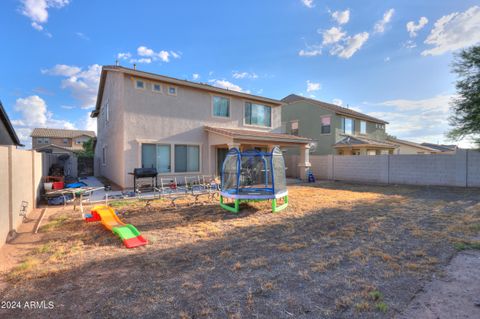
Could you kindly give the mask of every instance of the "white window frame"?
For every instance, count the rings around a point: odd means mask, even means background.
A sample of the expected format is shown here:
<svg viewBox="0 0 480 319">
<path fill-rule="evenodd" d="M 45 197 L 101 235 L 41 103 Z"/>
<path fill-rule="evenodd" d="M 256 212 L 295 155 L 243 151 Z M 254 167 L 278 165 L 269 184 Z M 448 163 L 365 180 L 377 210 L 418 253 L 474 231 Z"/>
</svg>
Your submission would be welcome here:
<svg viewBox="0 0 480 319">
<path fill-rule="evenodd" d="M 243 125 L 248 127 L 252 127 L 268 129 L 269 128 L 271 129 L 273 126 L 273 107 L 269 105 L 251 101 L 252 100 L 243 100 L 243 115 L 242 113 L 243 121 Z M 248 103 L 255 104 L 259 104 L 270 108 L 270 126 L 259 125 L 255 124 L 247 124 L 246 121 L 245 113 L 246 109 L 246 104 Z"/>
<path fill-rule="evenodd" d="M 134 79 L 134 85 L 135 89 L 141 90 L 145 90 L 146 88 L 146 81 L 139 79 Z M 143 87 L 138 87 L 138 82 L 142 82 L 143 83 Z"/>
<path fill-rule="evenodd" d="M 289 123 L 290 127 L 289 128 L 290 134 L 293 135 L 298 136 L 299 132 L 299 126 L 300 122 L 297 118 L 296 120 L 291 120 Z M 297 128 L 296 129 L 293 129 L 293 124 L 295 123 L 297 124 Z M 298 134 L 293 134 L 293 131 L 296 130 L 296 133 Z"/>
<path fill-rule="evenodd" d="M 105 123 L 108 123 L 109 121 L 109 100 L 108 97 L 105 105 Z"/>
<path fill-rule="evenodd" d="M 171 96 L 177 96 L 178 94 L 178 87 L 173 85 L 168 85 L 167 94 Z M 173 88 L 175 89 L 175 93 L 174 94 L 170 92 L 170 89 Z"/>
<path fill-rule="evenodd" d="M 343 132 L 344 134 L 353 135 L 355 134 L 355 119 L 350 117 L 343 117 L 342 122 L 343 120 Z M 351 120 L 352 126 L 351 132 L 347 133 L 346 131 L 346 127 L 345 123 L 347 119 Z"/>
<path fill-rule="evenodd" d="M 360 128 L 359 133 L 365 135 L 367 134 L 367 121 L 363 120 L 360 120 Z M 362 126 L 363 122 L 365 126 L 365 130 L 366 131 L 362 132 Z"/>
<path fill-rule="evenodd" d="M 328 136 L 326 135 L 331 135 L 332 133 L 332 115 L 324 115 L 320 117 L 320 134 L 323 135 Z M 322 122 L 323 118 L 327 118 L 328 116 L 330 119 L 330 132 L 328 133 L 322 133 L 322 128 L 323 124 Z"/>
<path fill-rule="evenodd" d="M 154 82 L 152 84 L 152 92 L 158 93 L 160 94 L 164 93 L 161 91 L 163 91 L 162 84 Z M 155 86 L 157 85 L 159 86 L 159 90 L 155 90 Z"/>
<path fill-rule="evenodd" d="M 211 115 L 213 118 L 224 119 L 229 119 L 232 117 L 231 102 L 231 98 L 226 96 L 220 95 L 211 95 Z M 224 98 L 228 99 L 229 103 L 228 105 L 229 111 L 229 116 L 227 117 L 222 116 L 218 116 L 214 114 L 214 98 L 216 97 Z"/>
</svg>

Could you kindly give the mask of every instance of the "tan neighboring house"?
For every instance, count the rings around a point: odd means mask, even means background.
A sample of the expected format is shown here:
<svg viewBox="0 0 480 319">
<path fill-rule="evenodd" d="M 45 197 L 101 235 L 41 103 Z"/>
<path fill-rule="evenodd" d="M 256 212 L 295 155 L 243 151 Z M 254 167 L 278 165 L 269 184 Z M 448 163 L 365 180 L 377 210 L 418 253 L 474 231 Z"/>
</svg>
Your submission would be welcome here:
<svg viewBox="0 0 480 319">
<path fill-rule="evenodd" d="M 455 154 L 458 148 L 458 146 L 456 145 L 436 144 L 432 143 L 423 143 L 420 145 L 424 146 L 437 150 L 439 154 Z"/>
<path fill-rule="evenodd" d="M 188 81 L 118 66 L 104 66 L 102 69 L 96 107 L 91 116 L 97 119 L 97 140 L 95 154 L 95 174 L 103 176 L 122 187 L 128 188 L 133 186 L 133 177 L 130 173 L 136 168 L 156 168 L 160 176 L 174 176 L 179 178 L 189 175 L 219 175 L 223 161 L 229 148 L 269 150 L 274 146 L 296 148 L 300 151 L 299 174 L 304 179 L 309 165 L 309 139 L 304 137 L 281 134 L 281 108 L 283 101 L 220 88 L 205 84 Z"/>
<path fill-rule="evenodd" d="M 387 141 L 396 145 L 397 147 L 394 152 L 394 154 L 401 155 L 424 154 L 436 154 L 440 153 L 440 151 L 436 149 L 420 144 L 405 140 L 394 138 L 387 138 Z"/>
<path fill-rule="evenodd" d="M 83 143 L 94 137 L 95 139 L 95 132 L 91 131 L 79 130 L 55 129 L 47 128 L 36 128 L 31 132 L 32 142 L 32 149 L 42 152 L 52 153 L 56 154 L 63 153 L 69 153 L 83 150 Z"/>
</svg>

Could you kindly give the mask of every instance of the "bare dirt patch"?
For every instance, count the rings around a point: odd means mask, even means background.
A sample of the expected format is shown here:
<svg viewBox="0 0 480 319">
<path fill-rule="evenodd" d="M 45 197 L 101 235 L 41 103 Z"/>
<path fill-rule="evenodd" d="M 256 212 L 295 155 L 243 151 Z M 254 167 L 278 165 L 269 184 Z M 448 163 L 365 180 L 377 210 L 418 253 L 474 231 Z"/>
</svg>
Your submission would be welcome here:
<svg viewBox="0 0 480 319">
<path fill-rule="evenodd" d="M 352 185 L 340 183 L 290 186 L 290 208 L 273 215 L 268 202 L 245 205 L 239 214 L 224 212 L 216 203 L 189 207 L 187 201 L 179 201 L 180 208 L 172 209 L 167 201 L 156 201 L 146 208 L 144 202 L 129 203 L 121 202 L 113 203 L 123 220 L 136 226 L 150 242 L 148 246 L 132 250 L 125 249 L 117 238 L 97 224 L 84 224 L 79 214 L 61 210 L 50 216 L 42 229 L 43 240 L 30 250 L 26 259 L 3 277 L 10 285 L 3 293 L 3 300 L 45 300 L 55 302 L 54 310 L 0 310 L 0 314 L 21 317 L 83 317 L 216 318 L 270 317 L 281 318 L 374 318 L 393 317 L 405 309 L 411 300 L 434 275 L 439 276 L 460 245 L 476 245 L 472 238 L 479 233 L 480 217 L 480 191 L 467 189 Z"/>
</svg>

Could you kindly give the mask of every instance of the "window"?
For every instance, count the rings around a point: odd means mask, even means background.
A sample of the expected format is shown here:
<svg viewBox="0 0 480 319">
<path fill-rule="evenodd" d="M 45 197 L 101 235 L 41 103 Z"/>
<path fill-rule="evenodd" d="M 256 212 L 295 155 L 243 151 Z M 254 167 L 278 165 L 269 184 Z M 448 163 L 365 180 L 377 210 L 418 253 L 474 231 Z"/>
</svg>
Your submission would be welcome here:
<svg viewBox="0 0 480 319">
<path fill-rule="evenodd" d="M 142 144 L 142 168 L 156 168 L 158 173 L 171 173 L 171 166 L 170 145 L 154 144 Z"/>
<path fill-rule="evenodd" d="M 342 125 L 343 133 L 352 135 L 354 131 L 354 123 L 353 119 L 349 118 L 343 118 Z"/>
<path fill-rule="evenodd" d="M 41 138 L 37 138 L 37 144 L 49 144 L 49 138 L 45 137 L 39 137 Z"/>
<path fill-rule="evenodd" d="M 145 82 L 141 80 L 136 80 L 135 83 L 135 87 L 138 89 L 145 89 Z"/>
<path fill-rule="evenodd" d="M 159 93 L 161 93 L 161 85 L 157 83 L 154 83 L 152 86 L 152 91 Z"/>
<path fill-rule="evenodd" d="M 83 141 L 81 140 L 76 140 L 76 144 L 78 145 L 83 143 Z"/>
<path fill-rule="evenodd" d="M 295 120 L 290 122 L 291 127 L 290 128 L 290 134 L 298 136 L 299 132 L 299 121 L 297 120 Z"/>
<path fill-rule="evenodd" d="M 230 99 L 225 97 L 215 96 L 213 96 L 213 116 L 218 117 L 226 117 L 226 118 L 230 117 Z"/>
<path fill-rule="evenodd" d="M 361 134 L 365 134 L 367 133 L 366 126 L 366 121 L 360 121 L 360 132 Z"/>
<path fill-rule="evenodd" d="M 245 124 L 250 125 L 255 125 L 269 127 L 271 126 L 271 107 L 259 104 L 249 103 L 251 102 L 245 102 Z"/>
<path fill-rule="evenodd" d="M 323 116 L 321 119 L 321 134 L 330 134 L 331 132 L 331 116 Z"/>
<path fill-rule="evenodd" d="M 63 140 L 63 144 L 68 144 L 69 140 L 66 138 L 64 139 Z"/>
<path fill-rule="evenodd" d="M 107 147 L 105 146 L 103 146 L 102 151 L 102 165 L 106 165 L 107 149 Z"/>
<path fill-rule="evenodd" d="M 105 122 L 108 122 L 109 120 L 109 101 L 108 98 L 105 106 Z"/>
<path fill-rule="evenodd" d="M 199 163 L 200 161 L 200 154 L 198 145 L 175 145 L 175 172 L 196 172 L 200 171 Z"/>
<path fill-rule="evenodd" d="M 174 86 L 169 86 L 168 90 L 168 94 L 171 95 L 176 96 L 177 94 L 177 88 Z"/>
</svg>

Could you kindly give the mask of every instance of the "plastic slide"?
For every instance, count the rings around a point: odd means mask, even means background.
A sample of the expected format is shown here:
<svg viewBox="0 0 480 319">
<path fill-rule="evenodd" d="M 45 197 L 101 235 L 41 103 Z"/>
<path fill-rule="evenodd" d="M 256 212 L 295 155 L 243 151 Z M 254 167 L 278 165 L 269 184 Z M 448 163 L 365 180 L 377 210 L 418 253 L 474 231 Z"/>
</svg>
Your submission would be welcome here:
<svg viewBox="0 0 480 319">
<path fill-rule="evenodd" d="M 100 221 L 106 229 L 110 230 L 119 237 L 127 248 L 132 248 L 140 246 L 146 245 L 148 242 L 133 225 L 123 223 L 112 208 L 107 206 L 102 205 L 100 206 L 96 206 L 92 209 L 91 214 L 85 215 L 85 222 L 91 222 Z"/>
</svg>

